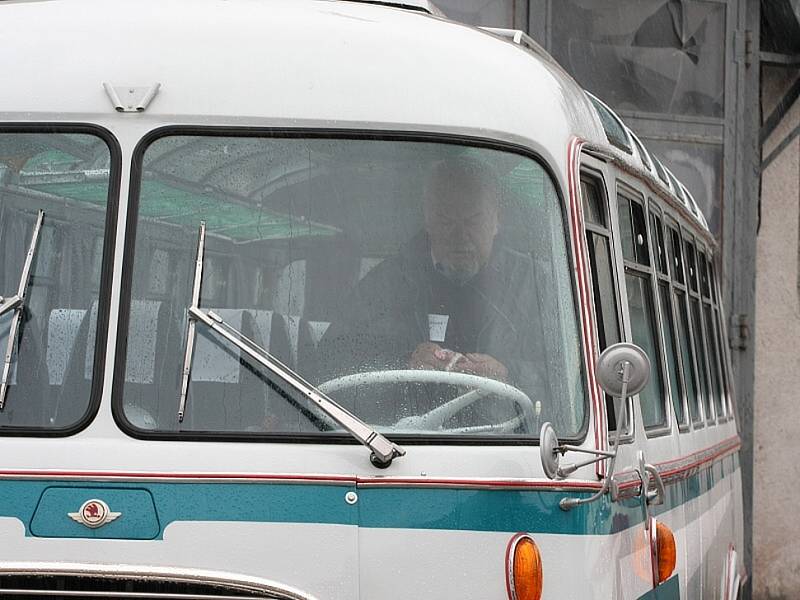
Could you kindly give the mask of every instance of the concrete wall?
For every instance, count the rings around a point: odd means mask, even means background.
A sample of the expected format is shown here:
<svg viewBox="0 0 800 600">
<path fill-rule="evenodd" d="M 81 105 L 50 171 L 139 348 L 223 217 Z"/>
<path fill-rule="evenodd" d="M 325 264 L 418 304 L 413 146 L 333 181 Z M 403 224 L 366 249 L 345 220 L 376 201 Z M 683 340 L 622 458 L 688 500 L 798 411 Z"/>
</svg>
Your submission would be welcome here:
<svg viewBox="0 0 800 600">
<path fill-rule="evenodd" d="M 800 265 L 798 261 L 800 245 L 800 141 L 796 129 L 800 123 L 800 99 L 794 105 L 764 145 L 762 157 L 766 158 L 787 139 L 792 139 L 762 173 L 761 220 L 757 241 L 755 343 L 753 538 L 753 598 L 757 600 L 792 600 L 800 598 L 800 519 L 796 513 L 800 501 Z M 787 87 L 786 75 L 777 74 L 762 81 L 764 115 L 769 115 Z"/>
</svg>

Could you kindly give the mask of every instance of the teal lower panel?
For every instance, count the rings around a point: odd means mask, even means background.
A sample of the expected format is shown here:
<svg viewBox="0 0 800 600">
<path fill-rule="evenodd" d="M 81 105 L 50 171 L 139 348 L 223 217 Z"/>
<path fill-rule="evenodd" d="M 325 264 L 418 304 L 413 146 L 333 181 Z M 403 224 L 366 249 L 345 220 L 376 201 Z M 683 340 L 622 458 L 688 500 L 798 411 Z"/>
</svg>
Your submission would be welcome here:
<svg viewBox="0 0 800 600">
<path fill-rule="evenodd" d="M 579 506 L 567 511 L 561 509 L 558 502 L 566 496 L 587 497 L 587 493 L 579 494 L 556 491 L 491 490 L 416 488 L 363 488 L 359 490 L 360 522 L 361 527 L 380 528 L 461 530 L 508 532 L 530 532 L 578 535 L 606 535 L 622 531 L 644 521 L 644 512 L 638 499 L 612 503 L 607 496 L 591 504 Z"/>
<path fill-rule="evenodd" d="M 680 600 L 680 592 L 679 579 L 678 575 L 674 575 L 674 576 L 639 598 L 638 600 Z"/>
<path fill-rule="evenodd" d="M 313 485 L 233 483 L 142 483 L 135 485 L 121 483 L 0 480 L 0 517 L 14 517 L 24 523 L 28 536 L 136 539 L 161 539 L 168 524 L 178 521 L 226 521 L 311 523 L 358 525 L 358 507 L 345 503 L 345 494 L 356 489 L 346 485 Z M 91 499 L 98 499 L 107 503 L 111 511 L 123 513 L 118 519 L 98 529 L 91 529 L 74 521 L 69 514 L 77 512 L 83 503 Z"/>
<path fill-rule="evenodd" d="M 361 487 L 345 484 L 297 484 L 266 482 L 195 482 L 191 481 L 119 482 L 0 480 L 0 517 L 14 517 L 24 523 L 28 535 L 51 537 L 118 537 L 122 539 L 160 539 L 169 523 L 180 521 L 232 521 L 336 524 L 376 528 L 514 532 L 520 531 L 575 535 L 606 535 L 620 532 L 643 522 L 645 513 L 640 499 L 636 498 L 611 503 L 608 495 L 596 502 L 564 511 L 559 508 L 559 501 L 566 496 L 586 497 L 590 494 L 550 490 L 419 487 Z M 723 468 L 702 470 L 684 480 L 668 485 L 666 503 L 656 508 L 656 514 L 675 508 L 707 492 L 738 467 L 731 459 Z M 93 498 L 105 501 L 111 510 L 124 513 L 117 521 L 94 531 L 74 522 L 68 515 L 79 510 L 82 503 Z M 352 505 L 345 503 L 345 493 L 358 491 L 358 502 Z M 47 489 L 63 491 L 46 494 Z"/>
<path fill-rule="evenodd" d="M 88 537 L 108 539 L 152 539 L 159 535 L 161 530 L 152 496 L 147 489 L 112 489 L 100 487 L 57 487 L 47 488 L 43 493 L 31 523 L 30 528 L 32 535 L 39 537 Z M 78 515 L 79 509 L 84 503 L 101 498 L 114 512 L 120 514 L 108 523 L 93 529 L 75 521 L 70 514 Z"/>
</svg>

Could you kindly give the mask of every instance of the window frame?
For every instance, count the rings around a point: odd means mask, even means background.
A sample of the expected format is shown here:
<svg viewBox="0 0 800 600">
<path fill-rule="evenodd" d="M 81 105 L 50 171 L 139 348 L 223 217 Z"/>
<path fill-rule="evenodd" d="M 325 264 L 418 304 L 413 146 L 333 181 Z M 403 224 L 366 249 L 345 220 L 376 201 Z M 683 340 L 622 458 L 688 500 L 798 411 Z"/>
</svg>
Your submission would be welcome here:
<svg viewBox="0 0 800 600">
<path fill-rule="evenodd" d="M 674 268 L 669 259 L 669 253 L 666 246 L 670 243 L 668 237 L 667 215 L 652 197 L 648 196 L 648 222 L 652 227 L 654 218 L 660 220 L 660 239 L 653 240 L 651 235 L 651 246 L 653 241 L 663 243 L 664 260 L 667 269 L 665 274 L 658 265 L 655 270 L 655 275 L 660 315 L 660 330 L 662 337 L 662 348 L 665 362 L 670 360 L 666 355 L 667 351 L 665 325 L 671 328 L 673 345 L 673 351 L 675 352 L 676 372 L 678 379 L 679 390 L 677 390 L 683 410 L 683 419 L 679 420 L 672 405 L 671 388 L 672 382 L 668 373 L 670 404 L 675 423 L 679 431 L 689 431 L 691 419 L 688 404 L 688 395 L 679 344 L 675 300 L 672 272 Z M 663 286 L 667 289 L 670 314 L 665 316 L 662 311 L 663 303 L 661 296 Z"/>
<path fill-rule="evenodd" d="M 702 288 L 700 279 L 698 242 L 702 243 L 695 235 L 682 227 L 682 238 L 684 251 L 691 245 L 693 253 L 693 263 L 695 271 L 694 277 L 695 289 L 692 289 L 691 281 L 687 281 L 687 300 L 689 304 L 689 319 L 692 330 L 693 343 L 699 340 L 703 345 L 702 365 L 697 347 L 695 350 L 695 358 L 698 369 L 698 375 L 704 379 L 704 384 L 708 397 L 703 399 L 701 403 L 703 411 L 703 420 L 706 425 L 710 426 L 716 423 L 714 411 L 714 402 L 711 377 L 708 346 L 705 333 L 705 320 L 703 306 Z M 699 326 L 699 335 L 694 331 L 695 325 L 692 313 L 692 301 L 697 302 Z M 688 280 L 690 274 L 686 262 L 684 268 Z"/>
<path fill-rule="evenodd" d="M 615 310 L 617 321 L 617 330 L 621 341 L 625 340 L 625 335 L 622 308 L 620 294 L 620 268 L 615 241 L 617 236 L 614 230 L 613 217 L 609 200 L 609 191 L 607 179 L 601 170 L 586 163 L 587 156 L 582 156 L 579 180 L 581 184 L 585 178 L 592 180 L 598 189 L 600 194 L 601 209 L 604 213 L 606 225 L 604 226 L 591 222 L 584 217 L 583 241 L 587 247 L 587 260 L 589 244 L 587 232 L 607 238 L 611 268 L 611 279 L 614 295 Z M 628 398 L 627 405 L 626 430 L 620 433 L 620 443 L 631 443 L 635 437 L 635 412 L 632 398 Z M 591 281 L 592 299 L 595 320 L 597 323 L 597 307 L 594 301 L 594 282 L 591 269 L 595 266 L 590 264 L 588 271 L 588 275 Z M 598 353 L 602 352 L 598 327 L 597 338 L 593 342 Z M 606 411 L 605 417 L 608 425 L 608 410 L 607 397 L 604 393 L 604 407 Z M 612 430 L 607 424 L 608 436 L 609 440 L 613 439 L 611 432 L 616 432 L 616 427 Z M 582 185 L 580 187 L 582 196 Z"/>
<path fill-rule="evenodd" d="M 109 153 L 109 175 L 106 201 L 99 288 L 97 298 L 98 305 L 89 400 L 83 416 L 72 425 L 65 427 L 0 427 L 0 437 L 41 437 L 56 438 L 72 436 L 86 429 L 95 419 L 100 407 L 104 384 L 109 329 L 114 263 L 114 252 L 117 236 L 117 228 L 122 172 L 122 150 L 118 140 L 110 130 L 97 124 L 84 122 L 50 122 L 0 122 L 0 134 L 78 134 L 94 136 L 105 143 Z"/>
<path fill-rule="evenodd" d="M 652 369 L 659 369 L 662 385 L 662 391 L 660 400 L 664 418 L 662 423 L 647 425 L 642 422 L 646 437 L 652 438 L 670 435 L 672 429 L 671 410 L 668 406 L 671 402 L 668 386 L 665 382 L 668 377 L 664 360 L 663 333 L 660 326 L 660 313 L 655 272 L 657 268 L 652 247 L 647 196 L 622 179 L 617 178 L 616 203 L 618 219 L 620 218 L 619 211 L 620 199 L 624 200 L 632 204 L 638 204 L 642 211 L 646 241 L 648 248 L 647 257 L 650 265 L 641 264 L 624 256 L 624 251 L 620 256 L 623 264 L 625 290 L 627 295 L 627 276 L 630 272 L 635 277 L 647 279 L 653 305 L 652 316 L 654 320 L 653 324 L 655 328 L 652 332 L 656 346 L 657 365 L 651 365 Z M 626 341 L 634 343 L 632 327 L 630 321 L 630 308 L 625 302 L 628 313 L 628 330 L 626 334 Z M 639 401 L 641 409 L 641 397 Z M 651 370 L 651 380 L 653 375 Z"/>
<path fill-rule="evenodd" d="M 735 409 L 734 404 L 733 381 L 729 351 L 728 337 L 725 325 L 725 314 L 721 296 L 721 285 L 717 279 L 717 269 L 715 266 L 717 256 L 715 252 L 713 256 L 713 262 L 709 263 L 710 271 L 710 283 L 712 287 L 712 292 L 715 303 L 715 319 L 718 327 L 717 332 L 720 352 L 720 356 L 724 390 L 726 395 L 724 404 L 725 416 L 724 422 L 735 420 Z"/>
<path fill-rule="evenodd" d="M 704 325 L 704 332 L 708 333 L 710 327 L 710 334 L 714 340 L 706 340 L 706 346 L 709 347 L 713 344 L 716 350 L 713 354 L 709 351 L 709 368 L 712 368 L 712 357 L 717 376 L 718 392 L 720 396 L 718 400 L 714 397 L 714 410 L 717 424 L 721 424 L 728 420 L 727 402 L 728 390 L 724 375 L 723 360 L 723 352 L 721 346 L 721 339 L 719 327 L 719 314 L 718 297 L 713 279 L 713 272 L 712 265 L 713 255 L 708 247 L 704 243 L 702 251 L 703 263 L 709 292 L 708 297 L 702 296 L 703 306 L 711 317 Z M 707 315 L 704 309 L 703 313 L 704 319 Z"/>
<path fill-rule="evenodd" d="M 572 248 L 573 236 L 568 201 L 553 168 L 533 149 L 523 145 L 477 136 L 420 131 L 361 129 L 231 126 L 168 125 L 149 130 L 137 143 L 132 153 L 122 267 L 118 326 L 115 348 L 115 361 L 111 391 L 111 411 L 115 422 L 122 432 L 135 439 L 180 441 L 313 444 L 328 445 L 357 445 L 358 441 L 347 433 L 286 433 L 167 431 L 154 431 L 137 428 L 125 417 L 123 406 L 127 348 L 126 341 L 129 323 L 133 285 L 134 257 L 137 227 L 139 218 L 139 202 L 145 154 L 150 145 L 162 138 L 176 136 L 301 139 L 374 140 L 436 143 L 489 149 L 516 154 L 535 161 L 550 179 L 559 205 L 572 297 L 582 380 L 584 389 L 582 425 L 575 436 L 559 436 L 564 442 L 578 444 L 584 441 L 589 432 L 591 408 L 589 379 L 586 371 L 587 357 L 583 342 L 580 297 Z M 538 446 L 540 442 L 538 431 L 529 436 L 427 435 L 385 433 L 388 439 L 406 445 L 499 446 Z"/>
<path fill-rule="evenodd" d="M 678 319 L 676 303 L 681 299 L 686 316 L 686 341 L 690 356 L 690 366 L 692 370 L 691 376 L 697 397 L 698 419 L 693 418 L 688 396 L 688 389 L 685 370 L 683 383 L 686 394 L 687 426 L 680 429 L 681 433 L 701 429 L 705 427 L 703 407 L 703 398 L 700 392 L 700 374 L 698 369 L 697 352 L 694 344 L 693 327 L 690 309 L 688 274 L 686 266 L 685 245 L 683 234 L 684 228 L 674 216 L 666 215 L 664 225 L 671 238 L 673 233 L 677 234 L 680 256 L 680 273 L 675 273 L 672 264 L 670 268 L 671 282 L 671 289 L 673 296 L 673 312 L 675 312 L 676 324 Z M 679 274 L 683 278 L 683 283 L 678 278 Z M 676 329 L 676 338 L 678 333 Z M 681 362 L 683 369 L 683 360 Z"/>
</svg>

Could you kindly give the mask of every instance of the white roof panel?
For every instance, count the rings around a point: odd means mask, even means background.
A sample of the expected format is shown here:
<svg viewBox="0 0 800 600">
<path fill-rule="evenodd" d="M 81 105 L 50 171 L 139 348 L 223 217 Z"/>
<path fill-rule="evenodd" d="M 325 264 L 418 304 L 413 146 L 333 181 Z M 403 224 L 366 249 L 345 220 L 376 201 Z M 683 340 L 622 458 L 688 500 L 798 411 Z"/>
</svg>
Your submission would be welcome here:
<svg viewBox="0 0 800 600">
<path fill-rule="evenodd" d="M 567 143 L 574 134 L 602 144 L 605 138 L 596 115 L 577 84 L 547 60 L 518 45 L 472 27 L 413 11 L 357 2 L 321 0 L 143 0 L 110 2 L 106 0 L 56 0 L 48 2 L 0 2 L 0 71 L 3 75 L 3 92 L 0 96 L 0 119 L 20 115 L 32 119 L 49 114 L 91 116 L 114 113 L 102 83 L 120 86 L 148 86 L 160 82 L 160 91 L 143 114 L 125 114 L 118 117 L 180 122 L 185 114 L 208 119 L 240 117 L 243 124 L 301 124 L 314 121 L 342 127 L 362 126 L 459 132 L 517 139 L 548 150 L 563 168 Z"/>
</svg>

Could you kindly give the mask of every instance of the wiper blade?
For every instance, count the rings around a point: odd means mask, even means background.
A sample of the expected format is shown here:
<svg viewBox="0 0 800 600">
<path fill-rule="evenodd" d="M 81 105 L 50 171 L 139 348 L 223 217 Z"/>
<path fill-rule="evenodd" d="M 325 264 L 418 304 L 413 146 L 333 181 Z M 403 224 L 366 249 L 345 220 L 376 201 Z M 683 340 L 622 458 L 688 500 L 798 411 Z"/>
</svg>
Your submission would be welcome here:
<svg viewBox="0 0 800 600">
<path fill-rule="evenodd" d="M 188 308 L 189 319 L 178 414 L 179 423 L 183 421 L 188 397 L 189 381 L 196 334 L 196 323 L 202 323 L 242 351 L 288 386 L 301 394 L 347 431 L 358 441 L 371 450 L 371 460 L 374 465 L 383 468 L 389 466 L 394 458 L 405 455 L 405 450 L 387 439 L 376 430 L 330 398 L 241 332 L 222 319 L 218 314 L 200 307 L 200 291 L 202 279 L 205 238 L 205 222 L 201 221 L 192 294 L 192 303 Z"/>
<path fill-rule="evenodd" d="M 0 316 L 10 311 L 15 311 L 9 328 L 7 345 L 0 378 L 0 412 L 4 408 L 9 386 L 12 360 L 20 323 L 24 309 L 24 302 L 29 285 L 32 265 L 44 216 L 44 211 L 39 209 L 30 245 L 24 262 L 18 290 L 16 294 L 8 298 L 0 298 Z"/>
</svg>

